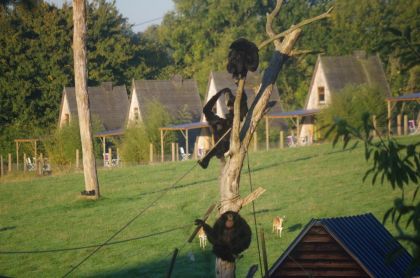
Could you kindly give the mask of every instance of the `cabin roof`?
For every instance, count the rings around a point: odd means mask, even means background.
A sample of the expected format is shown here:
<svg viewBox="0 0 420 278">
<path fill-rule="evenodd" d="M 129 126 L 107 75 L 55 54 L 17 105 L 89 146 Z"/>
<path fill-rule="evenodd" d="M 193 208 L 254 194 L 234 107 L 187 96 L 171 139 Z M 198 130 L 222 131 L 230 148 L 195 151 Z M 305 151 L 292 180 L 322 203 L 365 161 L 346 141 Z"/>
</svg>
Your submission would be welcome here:
<svg viewBox="0 0 420 278">
<path fill-rule="evenodd" d="M 91 114 L 99 118 L 105 130 L 113 130 L 123 128 L 128 110 L 128 96 L 125 86 L 112 86 L 112 82 L 103 82 L 101 86 L 93 87 L 88 87 L 89 105 Z M 75 91 L 75 87 L 65 87 L 63 91 L 63 97 L 66 96 L 71 114 L 78 115 Z"/>
<path fill-rule="evenodd" d="M 141 114 L 142 112 L 143 119 L 147 119 L 146 110 L 147 105 L 152 101 L 156 101 L 162 104 L 165 108 L 175 120 L 180 120 L 183 116 L 180 111 L 188 112 L 191 116 L 190 122 L 196 122 L 200 120 L 201 112 L 202 109 L 201 102 L 196 81 L 191 79 L 183 79 L 178 74 L 170 80 L 137 80 L 133 81 L 133 85 L 138 98 Z"/>
<path fill-rule="evenodd" d="M 386 97 L 391 95 L 391 93 L 386 78 L 381 61 L 377 55 L 366 56 L 363 52 L 358 52 L 353 55 L 337 56 L 319 56 L 319 61 L 323 68 L 328 86 L 331 92 L 335 93 L 339 91 L 349 84 L 358 85 L 367 84 L 379 87 Z"/>
<path fill-rule="evenodd" d="M 412 258 L 409 254 L 400 244 L 371 213 L 361 215 L 332 218 L 312 219 L 287 249 L 274 264 L 269 272 L 271 276 L 281 265 L 303 238 L 313 227 L 318 225 L 323 227 L 347 252 L 356 261 L 373 277 L 404 277 L 406 271 L 411 262 Z M 401 247 L 401 251 L 395 260 L 388 262 L 388 254 Z M 419 274 L 420 270 L 416 270 L 415 274 Z"/>
</svg>

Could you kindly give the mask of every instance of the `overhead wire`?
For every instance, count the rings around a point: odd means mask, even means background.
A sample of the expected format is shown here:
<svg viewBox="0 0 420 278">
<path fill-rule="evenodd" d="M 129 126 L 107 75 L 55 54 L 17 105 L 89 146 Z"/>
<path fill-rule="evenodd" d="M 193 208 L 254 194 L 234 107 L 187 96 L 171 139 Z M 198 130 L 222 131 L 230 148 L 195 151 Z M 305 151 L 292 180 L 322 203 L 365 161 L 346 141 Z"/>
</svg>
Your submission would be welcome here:
<svg viewBox="0 0 420 278">
<path fill-rule="evenodd" d="M 262 268 L 262 261 L 261 257 L 259 241 L 257 224 L 255 208 L 255 204 L 253 200 L 252 203 L 253 215 L 255 230 L 257 245 L 259 261 L 260 271 L 261 277 L 263 277 Z M 249 159 L 249 154 L 247 150 L 247 164 L 249 180 L 251 194 L 253 192 L 253 188 L 251 174 Z"/>
<path fill-rule="evenodd" d="M 63 252 L 80 250 L 93 248 L 96 247 L 101 246 L 101 244 L 98 244 L 94 245 L 90 245 L 74 247 L 39 250 L 33 250 L 11 251 L 0 251 L 0 255 L 5 255 L 26 254 L 31 254 L 52 253 Z M 126 239 L 117 241 L 108 242 L 105 246 L 115 245 L 128 242 L 139 240 L 160 235 L 168 233 L 189 227 L 191 225 L 183 225 L 185 226 L 181 226 L 154 233 L 149 234 Z"/>
<path fill-rule="evenodd" d="M 67 273 L 66 273 L 61 277 L 66 277 L 79 267 L 85 262 L 92 256 L 108 243 L 115 237 L 125 229 L 139 217 L 145 212 L 153 206 L 154 206 L 156 202 L 160 200 L 164 195 L 180 181 L 192 171 L 198 164 L 199 163 L 195 163 L 194 165 L 172 184 L 172 186 L 168 188 L 164 191 L 147 206 L 143 209 L 129 221 L 124 225 L 108 239 L 102 244 L 97 247 L 87 256 L 83 259 L 76 265 L 70 269 Z"/>
</svg>

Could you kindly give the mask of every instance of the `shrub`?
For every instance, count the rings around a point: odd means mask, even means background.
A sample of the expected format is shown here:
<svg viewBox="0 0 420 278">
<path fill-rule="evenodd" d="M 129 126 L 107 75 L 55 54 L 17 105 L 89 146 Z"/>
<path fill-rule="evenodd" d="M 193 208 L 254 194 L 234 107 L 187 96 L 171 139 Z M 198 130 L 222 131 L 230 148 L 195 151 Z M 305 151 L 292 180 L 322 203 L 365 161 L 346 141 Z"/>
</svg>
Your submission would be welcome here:
<svg viewBox="0 0 420 278">
<path fill-rule="evenodd" d="M 377 123 L 377 127 L 385 127 L 386 123 L 386 111 L 385 94 L 378 89 L 380 88 L 363 85 L 353 86 L 355 85 L 348 85 L 339 92 L 332 95 L 332 103 L 327 108 L 323 109 L 318 118 L 317 124 L 322 133 L 323 127 L 329 126 L 333 124 L 336 118 L 339 118 L 344 120 L 350 125 L 356 128 L 360 128 L 363 126 L 362 115 L 367 112 L 371 115 L 376 115 Z"/>
<path fill-rule="evenodd" d="M 147 117 L 144 123 L 133 125 L 126 129 L 124 137 L 119 146 L 121 158 L 127 162 L 141 163 L 147 161 L 149 158 L 149 144 L 152 143 L 155 147 L 155 152 L 160 149 L 160 133 L 159 128 L 166 126 L 172 123 L 172 118 L 167 110 L 159 102 L 153 101 L 146 106 L 146 113 Z M 171 132 L 165 136 L 165 142 L 175 141 L 175 135 Z M 169 149 L 169 145 L 164 146 L 167 152 Z"/>
<path fill-rule="evenodd" d="M 54 129 L 47 139 L 45 141 L 45 147 L 50 163 L 61 168 L 67 167 L 71 166 L 74 161 L 75 163 L 75 155 L 76 149 L 80 149 L 80 159 L 82 159 L 82 151 L 80 135 L 80 131 L 78 119 L 70 121 L 69 125 L 68 125 Z M 94 134 L 103 129 L 99 119 L 92 117 L 92 133 Z M 94 140 L 94 147 L 95 157 L 101 156 L 100 144 L 97 144 L 96 140 Z"/>
</svg>

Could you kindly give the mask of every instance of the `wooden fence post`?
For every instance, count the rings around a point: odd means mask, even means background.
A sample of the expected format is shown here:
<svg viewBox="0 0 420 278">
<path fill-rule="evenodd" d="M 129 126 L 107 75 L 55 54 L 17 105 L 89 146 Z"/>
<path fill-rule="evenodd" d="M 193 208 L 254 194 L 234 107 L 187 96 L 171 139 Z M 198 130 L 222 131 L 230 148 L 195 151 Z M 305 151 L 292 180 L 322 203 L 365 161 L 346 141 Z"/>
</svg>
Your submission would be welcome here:
<svg viewBox="0 0 420 278">
<path fill-rule="evenodd" d="M 402 132 L 401 127 L 401 123 L 402 119 L 401 114 L 398 114 L 397 117 L 397 135 L 400 136 L 401 136 Z"/>
<path fill-rule="evenodd" d="M 112 149 L 110 148 L 108 148 L 108 163 L 111 168 L 112 166 Z"/>
<path fill-rule="evenodd" d="M 43 173 L 43 167 L 44 163 L 43 158 L 43 153 L 40 153 L 39 158 L 37 161 L 37 169 L 38 175 L 42 175 Z"/>
<path fill-rule="evenodd" d="M 10 173 L 12 170 L 12 156 L 10 152 L 8 155 L 8 172 Z"/>
<path fill-rule="evenodd" d="M 404 135 L 407 135 L 408 133 L 408 115 L 404 115 L 403 121 L 404 121 L 403 125 L 404 129 Z"/>
<path fill-rule="evenodd" d="M 23 158 L 23 172 L 26 172 L 27 168 L 26 166 L 28 165 L 26 164 L 27 158 L 26 153 L 24 153 Z"/>
<path fill-rule="evenodd" d="M 175 144 L 173 141 L 171 144 L 171 157 L 172 161 L 175 161 Z"/>
<path fill-rule="evenodd" d="M 0 158 L 0 176 L 3 177 L 4 175 L 4 170 L 3 159 L 3 155 L 1 155 Z"/>
<path fill-rule="evenodd" d="M 280 131 L 279 146 L 282 150 L 284 147 L 284 132 L 282 131 Z"/>
<path fill-rule="evenodd" d="M 154 153 L 154 148 L 152 143 L 150 143 L 149 146 L 149 162 L 152 163 L 153 163 L 154 158 L 154 154 L 153 151 Z"/>
<path fill-rule="evenodd" d="M 80 149 L 76 149 L 76 169 L 79 169 L 80 164 L 78 163 L 80 163 L 79 150 Z"/>
<path fill-rule="evenodd" d="M 267 276 L 268 272 L 268 266 L 267 255 L 265 241 L 264 235 L 264 231 L 261 227 L 260 230 L 260 234 L 261 244 L 263 260 L 264 273 L 264 277 L 269 277 Z"/>
<path fill-rule="evenodd" d="M 374 127 L 373 132 L 373 137 L 377 137 L 378 133 L 377 135 L 377 126 L 376 115 L 373 115 L 372 117 L 373 129 Z"/>
</svg>

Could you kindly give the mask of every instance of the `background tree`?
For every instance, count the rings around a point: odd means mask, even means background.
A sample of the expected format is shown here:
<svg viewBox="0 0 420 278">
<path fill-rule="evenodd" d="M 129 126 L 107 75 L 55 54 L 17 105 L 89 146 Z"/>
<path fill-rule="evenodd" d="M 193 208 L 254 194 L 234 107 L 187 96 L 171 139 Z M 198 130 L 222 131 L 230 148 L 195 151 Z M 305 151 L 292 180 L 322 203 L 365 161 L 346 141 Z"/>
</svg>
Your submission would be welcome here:
<svg viewBox="0 0 420 278">
<path fill-rule="evenodd" d="M 420 142 L 409 144 L 400 143 L 396 138 L 380 138 L 374 141 L 371 135 L 374 128 L 370 122 L 371 114 L 366 112 L 362 117 L 363 127 L 355 127 L 350 124 L 344 119 L 338 118 L 330 127 L 328 134 L 335 133 L 333 143 L 334 147 L 342 137 L 343 145 L 344 150 L 351 140 L 356 140 L 355 144 L 363 142 L 365 150 L 365 160 L 371 162 L 371 168 L 366 171 L 363 181 L 372 176 L 371 184 L 373 185 L 377 183 L 384 184 L 388 183 L 394 189 L 399 189 L 402 193 L 400 198 L 396 198 L 392 207 L 385 213 L 383 222 L 391 220 L 394 224 L 399 234 L 396 238 L 399 240 L 408 242 L 413 248 L 413 260 L 407 272 L 407 277 L 411 277 L 412 272 L 420 265 L 420 202 L 417 194 L 419 189 L 420 173 Z M 413 196 L 407 196 L 403 193 L 412 186 L 416 187 Z M 394 253 L 388 254 L 391 258 L 398 255 L 398 249 Z"/>
</svg>

